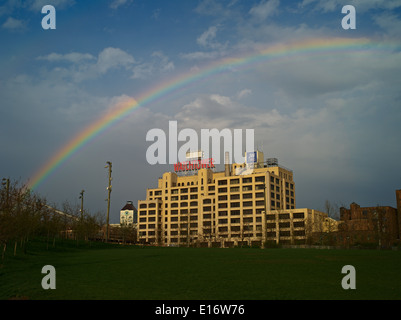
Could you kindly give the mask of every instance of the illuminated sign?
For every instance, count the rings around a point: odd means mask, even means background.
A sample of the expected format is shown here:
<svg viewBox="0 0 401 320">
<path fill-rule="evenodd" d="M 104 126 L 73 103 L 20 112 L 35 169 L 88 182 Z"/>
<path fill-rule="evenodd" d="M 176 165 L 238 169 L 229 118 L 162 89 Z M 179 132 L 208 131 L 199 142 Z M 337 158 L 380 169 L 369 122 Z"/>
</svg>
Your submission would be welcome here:
<svg viewBox="0 0 401 320">
<path fill-rule="evenodd" d="M 213 157 L 208 159 L 191 160 L 189 161 L 181 162 L 174 164 L 174 168 L 175 172 L 192 171 L 206 168 L 208 169 L 215 168 Z"/>
</svg>

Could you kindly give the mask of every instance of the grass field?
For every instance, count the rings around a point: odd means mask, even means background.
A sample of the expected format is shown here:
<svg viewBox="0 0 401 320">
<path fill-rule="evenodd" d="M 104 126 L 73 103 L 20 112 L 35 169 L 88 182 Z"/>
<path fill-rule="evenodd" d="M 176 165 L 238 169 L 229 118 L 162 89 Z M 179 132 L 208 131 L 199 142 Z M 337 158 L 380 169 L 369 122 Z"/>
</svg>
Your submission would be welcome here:
<svg viewBox="0 0 401 320">
<path fill-rule="evenodd" d="M 20 298 L 33 300 L 51 299 L 100 300 L 104 299 L 177 300 L 216 300 L 315 299 L 401 299 L 401 251 L 357 250 L 281 249 L 265 249 L 237 248 L 229 249 L 187 248 L 121 247 L 100 245 L 89 247 L 81 245 L 76 249 L 72 243 L 63 245 L 57 244 L 57 249 L 46 250 L 39 244 L 32 244 L 27 254 L 20 253 L 14 258 L 9 251 L 0 270 L 0 299 Z M 344 265 L 353 265 L 356 270 L 356 290 L 344 290 L 341 285 L 341 280 L 345 275 L 340 272 Z M 45 275 L 40 272 L 44 265 L 53 265 L 56 270 L 56 290 L 44 290 L 40 284 Z"/>
</svg>

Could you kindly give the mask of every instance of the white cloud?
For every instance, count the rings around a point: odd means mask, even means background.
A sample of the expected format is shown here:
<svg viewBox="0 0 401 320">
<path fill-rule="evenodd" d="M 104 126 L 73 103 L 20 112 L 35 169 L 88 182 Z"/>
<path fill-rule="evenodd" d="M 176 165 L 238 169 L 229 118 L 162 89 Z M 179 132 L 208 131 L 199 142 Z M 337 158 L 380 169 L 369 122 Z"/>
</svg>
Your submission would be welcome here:
<svg viewBox="0 0 401 320">
<path fill-rule="evenodd" d="M 45 56 L 41 56 L 36 59 L 41 60 L 46 60 L 50 62 L 69 61 L 67 62 L 76 63 L 80 63 L 87 60 L 92 60 L 97 59 L 92 55 L 87 53 L 83 53 L 73 52 L 72 53 L 64 54 L 52 53 Z"/>
<path fill-rule="evenodd" d="M 216 37 L 217 27 L 215 26 L 210 26 L 208 30 L 203 33 L 198 37 L 197 42 L 200 45 L 206 47 L 213 46 L 213 41 Z"/>
<path fill-rule="evenodd" d="M 117 48 L 107 47 L 99 54 L 96 67 L 99 73 L 104 74 L 109 70 L 113 68 L 124 67 L 127 69 L 132 66 L 135 62 L 134 57 L 121 49 Z"/>
<path fill-rule="evenodd" d="M 196 12 L 200 14 L 211 15 L 219 15 L 224 9 L 222 5 L 218 1 L 212 0 L 204 0 L 202 1 L 201 1 L 195 10 Z"/>
<path fill-rule="evenodd" d="M 21 20 L 15 19 L 11 17 L 10 17 L 3 23 L 2 28 L 12 31 L 23 30 L 25 27 L 25 22 Z"/>
<path fill-rule="evenodd" d="M 120 69 L 122 68 L 129 71 L 134 67 L 135 63 L 134 57 L 125 51 L 118 48 L 109 47 L 102 50 L 97 57 L 91 54 L 75 52 L 65 54 L 53 53 L 43 56 L 39 56 L 36 60 L 47 61 L 57 65 L 52 70 L 53 75 L 57 77 L 66 79 L 67 78 L 71 79 L 75 82 L 80 82 L 89 79 L 95 79 L 103 75 L 112 70 Z M 65 62 L 71 63 L 67 66 L 59 64 Z"/>
<path fill-rule="evenodd" d="M 151 54 L 151 60 L 145 62 L 139 63 L 132 68 L 133 73 L 131 78 L 136 79 L 143 79 L 155 74 L 161 74 L 173 71 L 175 68 L 174 62 L 170 61 L 169 58 L 160 51 L 156 51 Z"/>
<path fill-rule="evenodd" d="M 226 50 L 228 46 L 228 42 L 223 44 L 217 41 L 216 40 L 217 33 L 218 29 L 218 26 L 211 26 L 204 32 L 198 37 L 196 41 L 199 46 L 206 50 L 211 50 L 209 51 L 199 51 L 187 53 L 181 53 L 180 57 L 186 60 L 207 60 L 219 58 L 226 54 Z"/>
<path fill-rule="evenodd" d="M 113 0 L 110 4 L 110 8 L 115 9 L 117 9 L 122 6 L 127 5 L 133 2 L 131 1 L 133 0 Z"/>
<path fill-rule="evenodd" d="M 196 98 L 195 100 L 183 106 L 179 112 L 174 116 L 178 121 L 184 123 L 187 127 L 196 129 L 207 128 L 234 128 L 239 127 L 254 128 L 269 127 L 283 121 L 284 116 L 279 114 L 276 110 L 262 110 L 240 104 L 229 97 L 219 94 L 211 94 Z"/>
<path fill-rule="evenodd" d="M 180 57 L 187 60 L 209 60 L 218 58 L 222 56 L 222 53 L 217 51 L 205 52 L 201 51 L 197 51 L 197 52 L 186 53 L 182 53 L 181 52 Z"/>
<path fill-rule="evenodd" d="M 250 89 L 245 89 L 241 90 L 241 91 L 237 93 L 237 99 L 241 99 L 248 96 L 252 94 L 252 90 Z"/>
<path fill-rule="evenodd" d="M 251 8 L 249 12 L 256 19 L 261 21 L 277 13 L 277 9 L 278 9 L 280 3 L 279 0 L 270 0 L 266 1 L 262 1 L 257 5 Z"/>
<path fill-rule="evenodd" d="M 194 52 L 186 53 L 182 53 L 181 52 L 180 57 L 187 60 L 210 60 L 215 59 L 221 57 L 222 54 L 219 52 L 215 51 L 207 52 L 201 51 L 198 51 Z"/>
<path fill-rule="evenodd" d="M 384 13 L 379 15 L 374 16 L 374 20 L 376 24 L 380 26 L 386 33 L 386 36 L 399 40 L 401 37 L 401 20 L 394 14 L 388 13 Z"/>
<path fill-rule="evenodd" d="M 142 62 L 138 61 L 129 53 L 119 48 L 108 47 L 102 50 L 97 57 L 87 53 L 80 53 L 76 52 L 65 54 L 53 53 L 43 56 L 38 57 L 37 60 L 47 61 L 55 63 L 60 62 L 68 62 L 72 64 L 67 67 L 60 65 L 56 66 L 53 70 L 59 77 L 70 78 L 77 82 L 89 79 L 95 79 L 113 70 L 122 69 L 131 73 L 133 79 L 145 78 L 157 74 L 164 74 L 175 70 L 175 65 L 162 51 L 156 51 L 151 54 L 150 59 Z"/>
</svg>

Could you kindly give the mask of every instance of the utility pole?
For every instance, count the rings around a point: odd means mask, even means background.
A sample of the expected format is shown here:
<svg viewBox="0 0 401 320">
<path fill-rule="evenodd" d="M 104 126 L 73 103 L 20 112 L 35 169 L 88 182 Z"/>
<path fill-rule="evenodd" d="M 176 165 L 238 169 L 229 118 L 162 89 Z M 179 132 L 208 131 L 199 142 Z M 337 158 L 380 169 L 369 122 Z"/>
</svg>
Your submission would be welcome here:
<svg viewBox="0 0 401 320">
<path fill-rule="evenodd" d="M 107 186 L 108 193 L 108 197 L 107 202 L 108 200 L 107 210 L 106 229 L 106 242 L 108 242 L 109 234 L 109 222 L 110 204 L 110 198 L 112 189 L 111 182 L 112 178 L 111 177 L 112 168 L 112 164 L 109 160 L 106 165 L 105 168 L 108 168 L 109 175 L 108 176 L 108 188 Z"/>
<path fill-rule="evenodd" d="M 84 195 L 84 191 L 86 190 L 82 190 L 80 194 L 80 197 L 79 197 L 81 200 L 81 220 L 83 220 L 83 207 Z"/>
</svg>

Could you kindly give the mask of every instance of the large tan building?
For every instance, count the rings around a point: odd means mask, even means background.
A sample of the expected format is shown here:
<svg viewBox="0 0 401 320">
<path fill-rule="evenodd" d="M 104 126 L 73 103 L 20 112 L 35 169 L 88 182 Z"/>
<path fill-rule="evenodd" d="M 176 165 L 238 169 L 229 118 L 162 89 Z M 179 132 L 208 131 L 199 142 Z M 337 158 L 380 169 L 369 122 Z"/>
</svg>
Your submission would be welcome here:
<svg viewBox="0 0 401 320">
<path fill-rule="evenodd" d="M 278 228 L 283 222 L 280 217 L 287 212 L 295 219 L 291 220 L 289 237 L 302 239 L 306 238 L 305 226 L 311 213 L 308 209 L 296 209 L 295 186 L 292 170 L 279 165 L 277 159 L 268 159 L 265 163 L 262 152 L 257 151 L 252 154 L 252 163 L 225 165 L 225 171 L 215 172 L 212 163 L 206 165 L 207 161 L 199 160 L 198 167 L 196 163 L 175 165 L 175 169 L 192 170 L 189 175 L 180 175 L 175 172 L 167 172 L 159 179 L 157 188 L 147 189 L 146 200 L 138 200 L 138 242 L 166 246 L 182 246 L 189 245 L 227 247 L 245 244 L 250 245 L 262 245 L 267 240 L 272 240 L 278 243 L 289 239 L 281 234 Z M 271 215 L 275 215 L 275 237 L 272 230 L 267 230 L 267 226 L 271 227 L 273 222 L 269 220 Z M 304 225 L 300 230 L 297 226 L 304 221 Z M 297 218 L 297 214 L 302 212 L 303 218 Z"/>
</svg>

